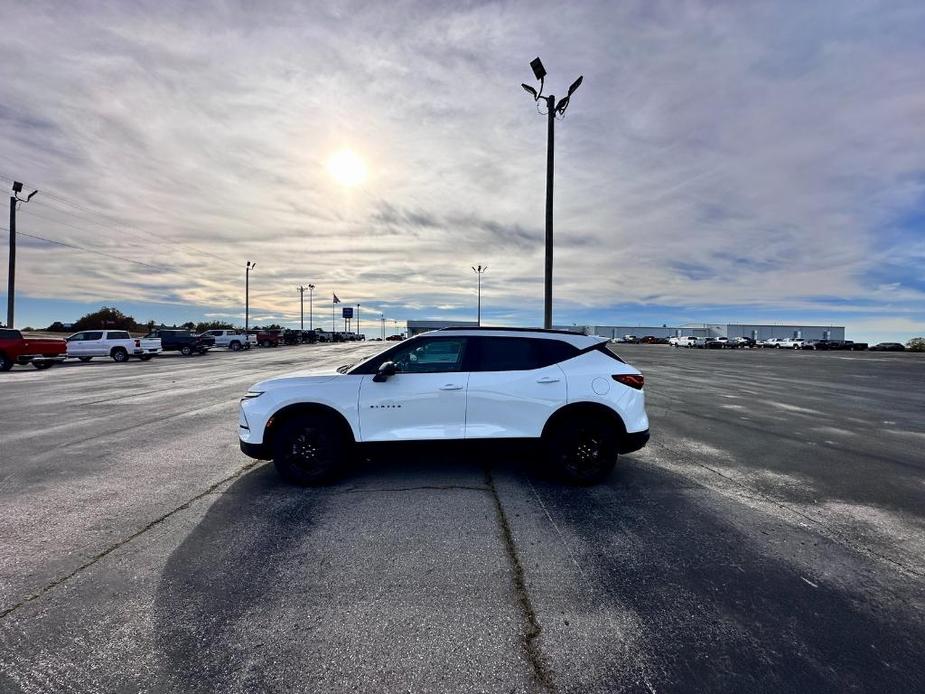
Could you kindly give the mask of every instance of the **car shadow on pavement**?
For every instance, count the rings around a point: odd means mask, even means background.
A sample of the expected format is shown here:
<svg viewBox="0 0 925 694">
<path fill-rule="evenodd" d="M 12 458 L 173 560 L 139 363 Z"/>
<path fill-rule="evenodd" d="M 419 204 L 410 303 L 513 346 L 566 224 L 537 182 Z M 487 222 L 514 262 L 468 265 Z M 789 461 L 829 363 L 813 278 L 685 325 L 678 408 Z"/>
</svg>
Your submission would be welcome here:
<svg viewBox="0 0 925 694">
<path fill-rule="evenodd" d="M 272 464 L 261 465 L 241 476 L 214 501 L 201 520 L 167 560 L 156 592 L 153 615 L 159 665 L 156 691 L 273 691 L 305 688 L 295 679 L 288 688 L 279 683 L 286 673 L 310 678 L 326 667 L 325 658 L 350 649 L 350 644 L 313 641 L 319 631 L 328 634 L 334 627 L 313 625 L 330 602 L 350 604 L 365 593 L 377 593 L 378 586 L 366 576 L 346 577 L 348 583 L 355 581 L 357 595 L 338 594 L 331 585 L 321 589 L 334 592 L 327 598 L 314 593 L 334 554 L 357 553 L 356 537 L 332 542 L 332 523 L 362 528 L 364 519 L 351 526 L 345 516 L 365 499 L 382 499 L 381 503 L 409 505 L 424 497 L 390 494 L 396 492 L 455 493 L 463 506 L 473 504 L 494 534 L 494 508 L 488 494 L 484 461 L 448 447 L 403 447 L 373 452 L 356 459 L 339 479 L 323 487 L 301 488 L 281 481 Z M 290 661 L 274 669 L 275 650 L 301 653 L 302 662 Z M 420 527 L 394 527 L 397 538 L 421 531 Z M 293 613 L 304 611 L 302 623 L 293 627 Z M 445 497 L 428 497 L 431 511 Z M 362 565 L 365 558 L 352 556 L 347 564 Z M 345 631 L 357 627 L 345 613 Z M 393 650 L 397 644 L 382 643 L 385 653 Z M 507 571 L 506 560 L 499 551 L 500 566 Z M 324 539 L 312 538 L 322 526 Z M 484 538 L 474 537 L 471 544 L 486 543 Z M 387 545 L 382 552 L 404 551 Z M 521 463 L 503 463 L 514 470 Z M 396 576 L 381 576 L 382 580 L 395 581 Z M 340 575 L 333 585 L 345 582 Z"/>
<path fill-rule="evenodd" d="M 581 676 L 565 688 L 577 691 L 616 691 L 645 682 L 656 691 L 687 692 L 803 691 L 810 692 L 877 691 L 910 691 L 920 688 L 925 677 L 925 626 L 913 606 L 924 598 L 920 585 L 812 532 L 766 516 L 733 501 L 711 497 L 683 477 L 626 457 L 607 484 L 590 490 L 539 482 L 534 486 L 538 496 L 566 536 L 577 538 L 573 552 L 588 585 L 584 594 L 599 604 L 584 609 L 601 609 L 613 615 L 631 615 L 638 628 L 639 651 L 628 658 L 615 647 L 612 662 L 576 663 L 563 667 Z M 545 634 L 546 647 L 559 638 L 581 640 L 589 634 Z"/>
</svg>

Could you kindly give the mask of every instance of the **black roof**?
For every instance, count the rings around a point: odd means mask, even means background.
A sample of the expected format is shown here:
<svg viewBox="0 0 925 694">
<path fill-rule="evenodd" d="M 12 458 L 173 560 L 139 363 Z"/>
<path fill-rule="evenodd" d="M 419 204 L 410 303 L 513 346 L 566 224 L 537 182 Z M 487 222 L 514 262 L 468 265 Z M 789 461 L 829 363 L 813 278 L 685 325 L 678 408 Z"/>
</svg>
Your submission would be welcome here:
<svg viewBox="0 0 925 694">
<path fill-rule="evenodd" d="M 527 328 L 528 327 L 509 327 L 497 326 L 493 327 L 485 326 L 459 326 L 455 327 L 446 327 L 437 329 L 434 331 L 448 331 L 465 330 L 488 331 L 525 332 L 537 333 L 560 334 L 576 336 L 587 336 L 583 332 L 555 329 Z"/>
</svg>

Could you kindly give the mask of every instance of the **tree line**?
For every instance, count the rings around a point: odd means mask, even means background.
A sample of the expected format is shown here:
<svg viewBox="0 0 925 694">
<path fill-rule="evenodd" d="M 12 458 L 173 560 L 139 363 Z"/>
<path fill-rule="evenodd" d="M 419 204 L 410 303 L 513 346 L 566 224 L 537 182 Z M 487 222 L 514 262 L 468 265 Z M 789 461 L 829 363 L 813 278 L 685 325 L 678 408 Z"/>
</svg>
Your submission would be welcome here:
<svg viewBox="0 0 925 694">
<path fill-rule="evenodd" d="M 117 308 L 104 306 L 98 310 L 86 314 L 67 327 L 61 321 L 55 321 L 44 330 L 51 332 L 65 332 L 70 333 L 96 329 L 125 330 L 131 332 L 145 332 L 158 328 L 186 329 L 199 334 L 208 330 L 230 330 L 239 329 L 244 326 L 236 326 L 230 322 L 220 321 L 204 321 L 196 322 L 190 321 L 180 324 L 168 325 L 151 320 L 144 322 L 139 322 L 132 316 L 126 314 Z M 250 326 L 255 330 L 270 330 L 283 329 L 281 325 L 275 324 L 263 326 Z"/>
</svg>

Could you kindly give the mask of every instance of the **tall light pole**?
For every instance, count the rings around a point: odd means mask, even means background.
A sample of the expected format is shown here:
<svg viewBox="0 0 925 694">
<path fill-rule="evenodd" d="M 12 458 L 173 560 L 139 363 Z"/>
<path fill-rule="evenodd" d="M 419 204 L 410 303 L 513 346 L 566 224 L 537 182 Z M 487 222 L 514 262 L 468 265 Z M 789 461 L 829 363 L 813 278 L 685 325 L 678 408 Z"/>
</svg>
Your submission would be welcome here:
<svg viewBox="0 0 925 694">
<path fill-rule="evenodd" d="M 8 281 L 7 310 L 7 328 L 14 328 L 15 312 L 15 275 L 16 253 L 16 212 L 18 203 L 27 202 L 39 191 L 35 190 L 24 199 L 18 196 L 24 185 L 20 182 L 14 180 L 10 197 L 9 237 L 9 258 Z"/>
<path fill-rule="evenodd" d="M 532 95 L 536 102 L 545 101 L 548 124 L 547 129 L 547 166 L 546 189 L 545 279 L 544 286 L 544 328 L 552 329 L 552 282 L 553 260 L 553 185 L 554 163 L 554 124 L 556 116 L 563 117 L 571 96 L 580 85 L 583 79 L 582 75 L 570 85 L 567 95 L 557 102 L 554 95 L 543 96 L 542 92 L 546 73 L 539 56 L 529 63 L 536 78 L 540 83 L 539 91 L 525 83 L 521 86 Z"/>
<path fill-rule="evenodd" d="M 308 287 L 310 294 L 310 331 L 313 331 L 313 291 L 316 285 L 312 284 L 309 284 Z"/>
<path fill-rule="evenodd" d="M 300 285 L 297 289 L 300 294 L 300 332 L 304 333 L 304 292 L 306 287 Z M 300 338 L 301 341 L 301 335 Z"/>
<path fill-rule="evenodd" d="M 481 326 L 480 325 L 480 313 L 481 275 L 487 270 L 487 266 L 478 265 L 478 267 L 473 266 L 472 269 L 478 276 L 477 293 L 478 291 L 477 308 L 477 325 Z"/>
<path fill-rule="evenodd" d="M 356 321 L 356 335 L 359 339 L 360 331 L 360 306 L 359 302 L 356 306 L 357 310 Z"/>
<path fill-rule="evenodd" d="M 245 302 L 245 335 L 247 335 L 249 330 L 249 274 L 256 264 L 255 262 L 247 261 L 246 270 L 246 279 Z"/>
<path fill-rule="evenodd" d="M 385 322 L 384 313 L 380 313 L 381 329 L 381 338 L 384 342 L 385 338 Z"/>
</svg>

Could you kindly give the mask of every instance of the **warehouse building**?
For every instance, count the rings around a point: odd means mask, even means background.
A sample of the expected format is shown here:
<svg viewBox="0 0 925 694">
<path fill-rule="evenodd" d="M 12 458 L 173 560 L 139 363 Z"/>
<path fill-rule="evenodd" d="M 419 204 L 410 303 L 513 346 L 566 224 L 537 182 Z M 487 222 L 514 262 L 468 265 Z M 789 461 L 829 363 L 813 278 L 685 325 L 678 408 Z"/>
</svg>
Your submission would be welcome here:
<svg viewBox="0 0 925 694">
<path fill-rule="evenodd" d="M 406 335 L 409 338 L 422 333 L 451 327 L 466 328 L 477 327 L 478 323 L 474 321 L 446 320 L 407 320 Z"/>
<path fill-rule="evenodd" d="M 609 338 L 622 337 L 626 335 L 663 337 L 684 336 L 707 337 L 747 337 L 757 340 L 764 340 L 772 338 L 789 338 L 845 340 L 845 327 L 828 325 L 784 324 L 687 324 L 680 326 L 637 326 L 629 325 L 587 326 L 586 333 Z"/>
</svg>

